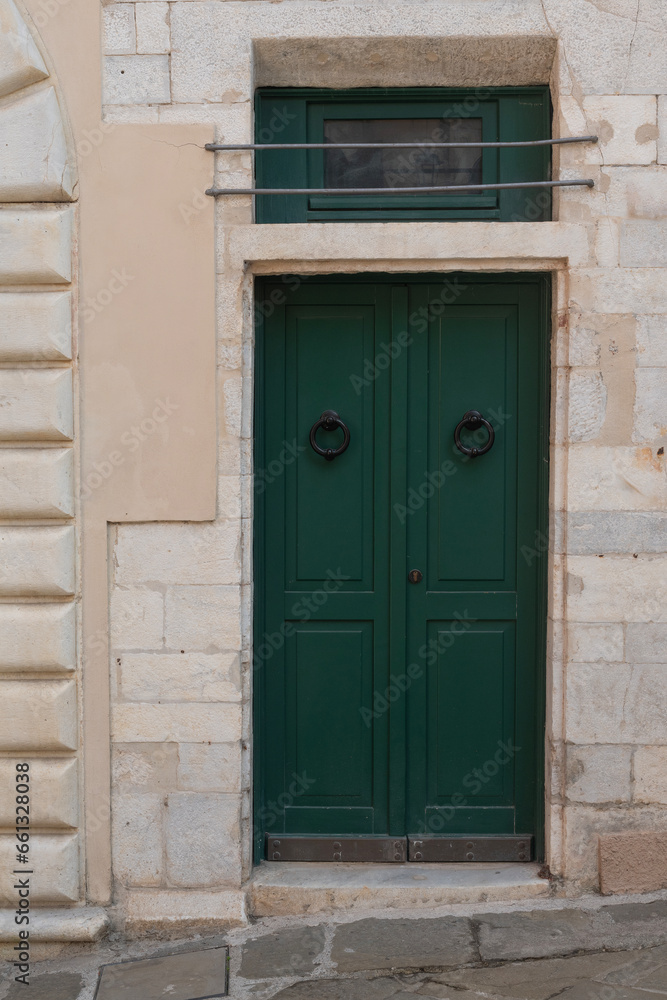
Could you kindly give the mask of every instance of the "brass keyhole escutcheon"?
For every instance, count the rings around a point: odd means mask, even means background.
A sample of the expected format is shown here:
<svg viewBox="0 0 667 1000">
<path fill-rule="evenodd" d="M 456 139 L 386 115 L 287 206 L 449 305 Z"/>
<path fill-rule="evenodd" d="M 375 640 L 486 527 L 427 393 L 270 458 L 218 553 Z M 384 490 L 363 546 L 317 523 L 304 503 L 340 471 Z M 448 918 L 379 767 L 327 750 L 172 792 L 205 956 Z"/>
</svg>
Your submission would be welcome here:
<svg viewBox="0 0 667 1000">
<path fill-rule="evenodd" d="M 408 574 L 408 580 L 413 584 L 417 584 L 421 582 L 423 578 L 423 575 L 421 571 L 417 569 L 412 569 Z"/>
</svg>

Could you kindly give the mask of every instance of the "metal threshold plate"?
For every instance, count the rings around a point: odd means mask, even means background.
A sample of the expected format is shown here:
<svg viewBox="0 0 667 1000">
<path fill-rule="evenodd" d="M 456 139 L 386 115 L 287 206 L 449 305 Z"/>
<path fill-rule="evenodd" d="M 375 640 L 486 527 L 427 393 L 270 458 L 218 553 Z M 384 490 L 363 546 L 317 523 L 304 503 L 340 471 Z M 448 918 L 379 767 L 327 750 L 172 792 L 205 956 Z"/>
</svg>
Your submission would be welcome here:
<svg viewBox="0 0 667 1000">
<path fill-rule="evenodd" d="M 532 836 L 510 835 L 512 836 L 495 836 L 432 838 L 408 838 L 408 860 L 416 862 L 465 863 L 476 862 L 529 862 L 532 857 Z"/>
<path fill-rule="evenodd" d="M 301 861 L 320 862 L 401 863 L 407 862 L 407 838 L 360 837 L 356 838 L 342 837 L 338 838 L 324 837 L 272 836 L 266 834 L 266 859 L 274 861 L 297 862 Z"/>
</svg>

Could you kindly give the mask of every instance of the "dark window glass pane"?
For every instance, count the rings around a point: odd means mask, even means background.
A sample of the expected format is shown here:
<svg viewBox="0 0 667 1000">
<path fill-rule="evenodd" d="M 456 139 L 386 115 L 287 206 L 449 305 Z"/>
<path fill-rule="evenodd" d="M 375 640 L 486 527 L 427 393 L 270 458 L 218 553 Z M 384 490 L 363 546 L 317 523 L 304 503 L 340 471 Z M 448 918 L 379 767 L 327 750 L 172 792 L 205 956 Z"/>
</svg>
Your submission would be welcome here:
<svg viewBox="0 0 667 1000">
<path fill-rule="evenodd" d="M 449 185 L 482 183 L 482 150 L 461 148 L 456 149 L 338 149 L 325 152 L 325 186 L 336 188 L 444 186 Z M 333 143 L 354 142 L 482 142 L 482 118 L 430 118 L 426 119 L 382 119 L 324 120 L 324 141 Z"/>
</svg>

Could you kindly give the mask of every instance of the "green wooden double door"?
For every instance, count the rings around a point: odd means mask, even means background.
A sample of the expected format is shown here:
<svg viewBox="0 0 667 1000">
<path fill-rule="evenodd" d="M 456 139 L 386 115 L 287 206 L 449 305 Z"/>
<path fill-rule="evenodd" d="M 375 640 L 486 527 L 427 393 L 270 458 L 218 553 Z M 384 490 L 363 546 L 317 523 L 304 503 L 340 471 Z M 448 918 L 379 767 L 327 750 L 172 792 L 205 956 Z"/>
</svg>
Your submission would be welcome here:
<svg viewBox="0 0 667 1000">
<path fill-rule="evenodd" d="M 264 280 L 257 287 L 257 351 L 254 694 L 256 707 L 256 856 L 284 860 L 527 860 L 540 855 L 542 802 L 545 531 L 547 436 L 546 378 L 548 287 L 543 277 L 449 275 Z"/>
</svg>

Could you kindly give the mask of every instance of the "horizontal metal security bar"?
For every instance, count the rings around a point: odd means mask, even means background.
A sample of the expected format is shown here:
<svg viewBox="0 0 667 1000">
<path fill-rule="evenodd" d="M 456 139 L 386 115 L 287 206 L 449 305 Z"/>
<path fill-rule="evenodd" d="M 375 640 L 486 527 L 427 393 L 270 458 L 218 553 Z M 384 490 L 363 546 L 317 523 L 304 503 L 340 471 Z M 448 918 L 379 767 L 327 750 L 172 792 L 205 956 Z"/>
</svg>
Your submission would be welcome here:
<svg viewBox="0 0 667 1000">
<path fill-rule="evenodd" d="M 211 188 L 205 191 L 206 195 L 214 197 L 229 195 L 339 195 L 343 196 L 360 194 L 369 195 L 402 194 L 401 195 L 453 193 L 459 193 L 463 191 L 473 191 L 575 186 L 594 187 L 594 179 L 573 179 L 571 180 L 519 182 L 513 183 L 492 183 L 486 184 L 410 187 L 362 188 L 251 188 L 243 189 Z"/>
<path fill-rule="evenodd" d="M 520 148 L 583 142 L 598 143 L 598 136 L 588 136 L 524 141 L 488 142 L 402 142 L 368 143 L 274 143 L 227 144 L 211 143 L 205 145 L 205 149 L 209 151 L 291 150 L 328 149 L 367 149 L 472 148 Z"/>
</svg>

